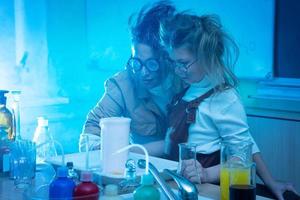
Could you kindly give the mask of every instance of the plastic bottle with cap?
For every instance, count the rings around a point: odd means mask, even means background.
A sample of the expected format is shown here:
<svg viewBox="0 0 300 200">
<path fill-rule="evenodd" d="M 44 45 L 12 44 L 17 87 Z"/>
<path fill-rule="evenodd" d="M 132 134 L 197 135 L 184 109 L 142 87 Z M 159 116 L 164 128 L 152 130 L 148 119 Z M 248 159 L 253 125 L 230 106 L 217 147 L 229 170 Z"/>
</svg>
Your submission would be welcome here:
<svg viewBox="0 0 300 200">
<path fill-rule="evenodd" d="M 120 200 L 124 199 L 122 197 L 118 195 L 118 186 L 113 184 L 109 184 L 108 186 L 107 184 L 104 190 L 104 196 L 101 197 L 101 200 Z"/>
<path fill-rule="evenodd" d="M 92 182 L 93 176 L 92 178 L 92 173 L 89 171 L 83 171 L 82 170 L 80 179 L 81 183 L 75 187 L 73 195 L 74 198 L 79 197 L 80 200 L 98 200 L 99 198 L 99 190 L 98 186 L 94 183 Z"/>
<path fill-rule="evenodd" d="M 57 156 L 57 154 L 54 142 L 53 143 L 53 138 L 51 134 L 51 132 L 49 132 L 48 124 L 48 120 L 46 118 L 42 117 L 38 117 L 38 124 L 34 133 L 33 140 L 33 142 L 35 142 L 37 146 L 37 150 L 36 155 L 37 153 L 37 163 L 41 163 L 50 158 L 50 157 Z"/>
<path fill-rule="evenodd" d="M 75 184 L 73 180 L 67 177 L 68 173 L 68 171 L 67 167 L 63 166 L 64 167 L 58 167 L 57 170 L 57 178 L 50 184 L 49 189 L 49 199 L 52 200 L 62 199 L 65 200 L 72 200 L 73 198 L 73 193 L 75 186 Z"/>
<path fill-rule="evenodd" d="M 141 180 L 141 186 L 136 189 L 133 194 L 134 200 L 159 200 L 160 198 L 160 193 L 158 189 L 154 186 L 154 180 L 152 175 L 150 174 L 143 174 Z"/>
</svg>

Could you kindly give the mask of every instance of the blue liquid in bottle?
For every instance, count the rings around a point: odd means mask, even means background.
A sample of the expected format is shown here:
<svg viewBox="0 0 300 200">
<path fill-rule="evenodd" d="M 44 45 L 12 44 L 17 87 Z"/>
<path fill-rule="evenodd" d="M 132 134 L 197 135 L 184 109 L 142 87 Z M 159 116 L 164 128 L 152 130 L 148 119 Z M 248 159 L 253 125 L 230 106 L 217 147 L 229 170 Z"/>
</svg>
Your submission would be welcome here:
<svg viewBox="0 0 300 200">
<path fill-rule="evenodd" d="M 56 199 L 63 200 L 72 200 L 73 193 L 74 187 L 75 189 L 75 184 L 73 180 L 67 177 L 68 175 L 68 171 L 67 167 L 59 167 L 57 170 L 57 178 L 50 184 L 49 189 L 49 199 L 52 200 L 58 200 Z"/>
</svg>

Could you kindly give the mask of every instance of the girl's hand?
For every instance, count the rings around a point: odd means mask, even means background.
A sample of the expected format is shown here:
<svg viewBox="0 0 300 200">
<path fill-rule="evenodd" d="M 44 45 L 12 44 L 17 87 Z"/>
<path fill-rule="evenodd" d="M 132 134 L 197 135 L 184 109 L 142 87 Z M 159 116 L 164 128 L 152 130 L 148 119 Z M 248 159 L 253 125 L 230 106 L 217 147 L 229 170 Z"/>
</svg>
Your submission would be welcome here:
<svg viewBox="0 0 300 200">
<path fill-rule="evenodd" d="M 183 176 L 189 180 L 194 183 L 198 183 L 200 184 L 203 182 L 205 182 L 205 171 L 201 164 L 193 159 L 188 159 L 190 160 L 186 160 L 182 161 L 182 170 L 181 172 Z"/>
<path fill-rule="evenodd" d="M 291 191 L 298 195 L 299 195 L 296 191 L 293 185 L 294 184 L 284 182 L 274 181 L 272 183 L 268 185 L 268 186 L 276 197 L 276 198 L 280 200 L 284 200 L 283 193 L 286 191 Z"/>
</svg>

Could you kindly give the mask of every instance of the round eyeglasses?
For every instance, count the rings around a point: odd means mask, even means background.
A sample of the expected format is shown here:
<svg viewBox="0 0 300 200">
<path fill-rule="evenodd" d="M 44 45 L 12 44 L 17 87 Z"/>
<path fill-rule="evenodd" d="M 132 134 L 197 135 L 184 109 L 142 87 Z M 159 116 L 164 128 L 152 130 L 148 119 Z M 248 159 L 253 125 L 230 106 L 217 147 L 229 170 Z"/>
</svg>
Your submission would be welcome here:
<svg viewBox="0 0 300 200">
<path fill-rule="evenodd" d="M 144 62 L 137 58 L 130 57 L 126 65 L 130 66 L 134 73 L 135 73 L 141 70 L 144 65 L 149 71 L 154 72 L 158 70 L 159 68 L 159 63 L 156 59 L 152 58 L 147 60 Z"/>
<path fill-rule="evenodd" d="M 194 64 L 199 60 L 197 59 L 196 59 L 190 63 L 175 62 L 175 60 L 173 63 L 174 67 L 182 71 L 186 71 Z"/>
</svg>

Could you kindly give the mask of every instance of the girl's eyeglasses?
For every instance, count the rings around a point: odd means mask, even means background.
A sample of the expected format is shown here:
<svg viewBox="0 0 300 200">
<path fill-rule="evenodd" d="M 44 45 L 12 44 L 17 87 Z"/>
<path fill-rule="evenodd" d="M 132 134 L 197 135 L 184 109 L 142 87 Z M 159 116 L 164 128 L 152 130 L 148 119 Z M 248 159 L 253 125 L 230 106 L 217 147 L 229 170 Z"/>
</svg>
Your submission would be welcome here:
<svg viewBox="0 0 300 200">
<path fill-rule="evenodd" d="M 186 71 L 194 64 L 199 60 L 197 59 L 196 58 L 193 62 L 189 63 L 174 62 L 173 63 L 175 68 L 176 68 L 182 71 Z"/>
</svg>

